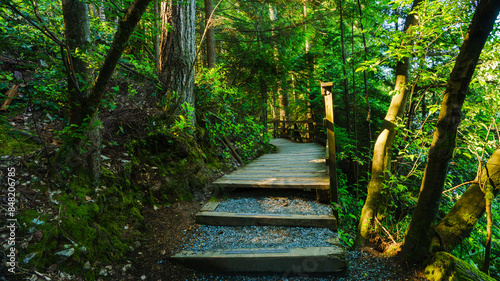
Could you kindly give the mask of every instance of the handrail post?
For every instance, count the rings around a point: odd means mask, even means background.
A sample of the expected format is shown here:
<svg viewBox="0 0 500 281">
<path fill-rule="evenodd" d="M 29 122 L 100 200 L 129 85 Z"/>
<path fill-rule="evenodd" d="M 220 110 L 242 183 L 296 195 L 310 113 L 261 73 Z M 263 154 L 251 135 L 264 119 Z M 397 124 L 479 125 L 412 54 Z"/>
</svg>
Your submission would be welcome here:
<svg viewBox="0 0 500 281">
<path fill-rule="evenodd" d="M 278 137 L 278 123 L 276 122 L 278 122 L 274 117 L 273 122 L 273 137 L 276 138 Z"/>
<path fill-rule="evenodd" d="M 328 167 L 330 179 L 330 200 L 336 209 L 339 202 L 338 191 L 336 159 L 335 145 L 334 122 L 334 116 L 333 99 L 332 90 L 333 82 L 326 82 L 321 84 L 321 91 L 324 98 L 325 106 L 325 113 L 326 117 L 324 120 L 325 126 L 327 130 L 327 159 L 326 159 Z M 334 215 L 338 218 L 338 212 L 334 208 Z"/>
<path fill-rule="evenodd" d="M 308 118 L 307 122 L 307 136 L 308 142 L 315 142 L 315 130 L 314 121 L 311 116 L 311 118 Z"/>
</svg>

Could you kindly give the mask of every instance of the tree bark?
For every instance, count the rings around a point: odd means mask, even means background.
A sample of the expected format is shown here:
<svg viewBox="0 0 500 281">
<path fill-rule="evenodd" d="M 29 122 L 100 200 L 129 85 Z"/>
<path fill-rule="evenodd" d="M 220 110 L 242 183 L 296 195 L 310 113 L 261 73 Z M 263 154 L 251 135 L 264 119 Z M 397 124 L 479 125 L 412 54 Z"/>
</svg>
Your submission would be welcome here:
<svg viewBox="0 0 500 281">
<path fill-rule="evenodd" d="M 478 270 L 475 266 L 471 265 L 464 261 L 445 252 L 439 252 L 433 255 L 425 269 L 424 273 L 427 280 L 432 281 L 443 281 L 464 280 L 487 281 L 494 281 L 494 279 L 490 277 L 486 274 Z"/>
<path fill-rule="evenodd" d="M 481 52 L 490 33 L 500 10 L 500 1 L 494 0 L 484 0 L 479 2 L 452 71 L 448 82 L 430 149 L 428 154 L 428 158 L 420 193 L 416 208 L 406 234 L 401 254 L 410 262 L 420 262 L 429 254 L 432 239 L 434 235 L 434 229 L 433 224 L 438 213 L 449 161 L 451 160 L 455 148 L 457 129 L 460 122 L 462 107 L 475 69 Z"/>
<path fill-rule="evenodd" d="M 277 87 L 279 110 L 279 121 L 288 121 L 288 95 L 283 86 L 285 84 L 283 81 L 285 76 L 281 73 L 279 65 L 278 66 L 279 60 L 279 54 L 278 49 L 275 43 L 273 45 L 274 54 L 274 58 L 276 65 L 276 72 L 278 75 Z M 277 21 L 277 12 L 270 2 L 269 5 L 269 15 L 271 22 Z M 281 137 L 285 137 L 283 135 L 286 129 L 286 124 L 283 122 L 281 130 Z M 270 29 L 274 29 L 274 24 L 272 24 Z M 274 31 L 271 32 L 273 39 L 274 37 Z"/>
<path fill-rule="evenodd" d="M 408 70 L 411 57 L 407 56 L 397 62 L 396 69 L 396 80 L 394 92 L 397 94 L 392 98 L 390 106 L 386 115 L 379 135 L 375 143 L 373 155 L 371 179 L 367 187 L 368 195 L 363 208 L 358 228 L 358 232 L 356 241 L 356 245 L 360 246 L 367 240 L 376 235 L 378 227 L 375 218 L 382 220 L 385 216 L 387 207 L 386 196 L 383 195 L 384 183 L 388 178 L 390 169 L 392 149 L 396 133 L 395 127 L 397 119 L 401 119 L 405 110 L 408 94 L 407 86 L 408 80 Z M 410 27 L 418 24 L 418 20 L 415 13 L 416 7 L 424 0 L 414 0 L 412 10 L 406 19 L 405 24 L 404 32 L 411 32 Z M 413 44 L 411 42 L 403 43 L 403 47 Z"/>
<path fill-rule="evenodd" d="M 461 243 L 463 239 L 469 236 L 478 220 L 484 215 L 486 205 L 485 196 L 480 184 L 488 184 L 494 186 L 493 193 L 495 196 L 500 190 L 500 148 L 497 148 L 485 166 L 481 171 L 480 178 L 476 178 L 476 183 L 472 184 L 462 195 L 453 207 L 437 225 L 434 230 L 435 234 L 433 239 L 431 248 L 432 252 L 445 251 L 450 252 Z"/>
<path fill-rule="evenodd" d="M 207 64 L 208 68 L 212 68 L 216 66 L 216 58 L 215 41 L 215 37 L 213 25 L 213 19 L 210 19 L 213 9 L 213 4 L 212 0 L 205 0 L 205 19 L 207 31 L 206 34 L 207 61 Z"/>
<path fill-rule="evenodd" d="M 170 114 L 185 114 L 191 122 L 193 129 L 196 123 L 194 110 L 184 110 L 180 111 L 181 105 L 186 104 L 194 109 L 195 105 L 194 88 L 194 75 L 195 45 L 195 0 L 188 0 L 183 2 L 178 2 L 166 1 L 161 3 L 161 9 L 162 27 L 160 45 L 160 80 L 167 97 L 167 101 L 171 103 L 166 107 L 174 112 Z M 171 29 L 167 28 L 171 25 Z"/>
<path fill-rule="evenodd" d="M 80 137 L 73 138 L 67 141 L 67 151 L 66 160 L 72 159 L 66 162 L 72 165 L 72 169 L 76 168 L 84 172 L 89 175 L 92 181 L 98 179 L 100 175 L 100 150 L 101 142 L 100 129 L 96 118 L 89 118 L 85 109 L 88 105 L 87 99 L 89 94 L 89 90 L 91 86 L 89 65 L 85 58 L 91 48 L 91 43 L 88 6 L 84 1 L 76 0 L 62 0 L 62 7 L 65 31 L 65 37 L 68 48 L 67 52 L 66 62 L 69 67 L 68 80 L 69 104 L 69 125 L 74 127 L 74 133 L 69 134 L 72 136 L 79 136 L 84 135 L 83 141 Z M 74 55 L 78 48 L 79 56 Z"/>
<path fill-rule="evenodd" d="M 160 27 L 158 19 L 160 14 L 160 11 L 159 0 L 154 0 L 154 17 L 155 15 L 154 24 L 155 31 L 154 38 L 154 42 L 155 60 L 155 64 L 156 74 L 159 75 L 160 71 Z"/>
<path fill-rule="evenodd" d="M 84 135 L 84 138 L 76 138 L 65 146 L 58 155 L 59 160 L 62 160 L 73 169 L 79 169 L 89 174 L 94 181 L 99 178 L 101 171 L 101 157 L 100 153 L 101 139 L 99 130 L 97 112 L 104 94 L 105 87 L 112 75 L 120 57 L 126 47 L 129 39 L 146 8 L 150 0 L 135 0 L 129 8 L 120 22 L 111 47 L 92 87 L 89 80 L 88 66 L 86 62 L 69 54 L 68 61 L 71 71 L 68 80 L 70 95 L 70 103 L 69 122 L 72 127 L 72 135 Z M 66 39 L 71 50 L 78 48 L 83 52 L 87 50 L 90 43 L 90 33 L 88 27 L 88 15 L 87 6 L 76 0 L 63 0 L 63 12 L 66 30 Z"/>
<path fill-rule="evenodd" d="M 344 91 L 344 97 L 345 111 L 347 126 L 347 132 L 349 136 L 351 132 L 350 115 L 351 115 L 350 111 L 349 90 L 348 83 L 348 79 L 346 67 L 346 57 L 345 44 L 344 33 L 343 10 L 343 0 L 339 0 L 340 25 L 341 52 L 342 60 L 343 81 Z M 349 162 L 353 161 L 349 158 Z"/>
</svg>

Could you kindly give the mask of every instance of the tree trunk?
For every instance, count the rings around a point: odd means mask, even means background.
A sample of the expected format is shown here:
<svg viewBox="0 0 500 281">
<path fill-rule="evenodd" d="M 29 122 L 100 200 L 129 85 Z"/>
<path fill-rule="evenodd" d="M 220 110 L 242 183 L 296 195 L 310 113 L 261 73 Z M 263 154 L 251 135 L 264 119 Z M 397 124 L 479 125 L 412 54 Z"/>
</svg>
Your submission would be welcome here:
<svg viewBox="0 0 500 281">
<path fill-rule="evenodd" d="M 455 148 L 457 129 L 460 123 L 461 111 L 469 86 L 481 52 L 492 29 L 500 9 L 500 1 L 494 0 L 487 0 L 479 2 L 461 48 L 454 67 L 450 75 L 435 130 L 432 143 L 428 154 L 428 158 L 420 193 L 416 208 L 406 234 L 402 250 L 404 256 L 408 261 L 417 262 L 422 260 L 429 254 L 432 239 L 434 235 L 434 229 L 433 225 L 438 212 L 449 161 L 451 160 Z"/>
<path fill-rule="evenodd" d="M 492 204 L 494 197 L 493 188 L 491 185 L 487 184 L 485 188 L 486 190 L 483 189 L 483 192 L 485 192 L 485 202 L 486 206 L 485 207 L 486 211 L 487 223 L 486 230 L 487 232 L 485 250 L 485 256 L 482 271 L 488 274 L 490 266 L 491 261 L 492 231 L 493 221 L 492 208 Z"/>
<path fill-rule="evenodd" d="M 193 128 L 196 122 L 194 108 L 195 104 L 194 89 L 194 75 L 195 45 L 195 10 L 196 4 L 194 0 L 188 0 L 183 2 L 173 1 L 161 2 L 161 15 L 162 21 L 160 47 L 160 81 L 167 96 L 168 108 L 171 114 L 182 114 L 187 116 Z M 179 110 L 185 103 L 194 110 L 183 109 L 182 111 Z M 172 27 L 170 30 L 167 29 L 168 25 Z"/>
<path fill-rule="evenodd" d="M 360 18 L 360 27 L 362 36 L 363 44 L 363 48 L 364 60 L 366 63 L 367 59 L 367 46 L 363 23 L 363 14 L 361 5 L 360 0 L 357 0 Z M 366 70 L 363 70 L 364 85 L 364 89 L 365 99 L 367 107 L 367 119 L 365 119 L 369 122 L 371 117 L 371 108 L 368 97 L 368 89 L 367 84 L 368 86 Z M 371 137 L 371 124 L 369 123 L 368 124 L 369 133 L 370 137 L 370 141 L 372 140 Z"/>
<path fill-rule="evenodd" d="M 216 63 L 215 39 L 213 24 L 213 19 L 214 18 L 210 19 L 213 9 L 213 4 L 212 0 L 205 0 L 205 18 L 207 31 L 206 34 L 207 61 L 207 65 L 209 69 L 215 67 Z"/>
<path fill-rule="evenodd" d="M 276 65 L 276 72 L 278 76 L 277 87 L 278 98 L 279 110 L 279 121 L 286 121 L 288 118 L 288 96 L 286 92 L 283 88 L 284 82 L 283 84 L 283 80 L 284 75 L 280 71 L 278 63 L 279 63 L 279 53 L 276 45 L 274 42 L 273 46 L 274 52 L 274 58 Z M 271 22 L 277 21 L 277 12 L 272 4 L 268 4 L 269 8 L 269 15 Z M 283 127 L 281 129 L 281 138 L 285 132 L 285 123 L 282 123 Z M 272 24 L 270 29 L 274 29 L 274 24 Z M 271 32 L 273 39 L 274 37 L 274 31 Z"/>
<path fill-rule="evenodd" d="M 396 69 L 396 80 L 394 92 L 397 94 L 392 98 L 390 106 L 384 120 L 381 131 L 375 143 L 373 155 L 371 179 L 367 187 L 368 195 L 363 208 L 358 228 L 358 232 L 356 242 L 357 246 L 363 245 L 364 241 L 370 239 L 373 235 L 377 235 L 377 231 L 376 218 L 381 221 L 385 216 L 387 206 L 386 197 L 383 193 L 383 189 L 384 183 L 387 179 L 390 169 L 392 149 L 396 133 L 395 126 L 396 119 L 402 119 L 408 97 L 407 85 L 408 81 L 408 71 L 410 59 L 408 56 L 397 62 Z M 410 27 L 418 24 L 418 20 L 414 12 L 416 8 L 423 0 L 414 0 L 411 12 L 406 19 L 404 32 L 409 32 Z M 411 45 L 411 42 L 405 42 L 403 46 Z"/>
<path fill-rule="evenodd" d="M 344 0 L 339 0 L 340 25 L 341 52 L 342 60 L 343 81 L 344 91 L 344 95 L 345 113 L 347 125 L 347 132 L 349 136 L 351 132 L 350 115 L 350 106 L 349 95 L 348 80 L 346 66 L 346 55 L 345 46 L 344 31 L 343 12 L 343 8 L 342 1 Z M 349 158 L 349 162 L 353 161 Z"/>
<path fill-rule="evenodd" d="M 473 266 L 464 261 L 445 252 L 439 252 L 433 255 L 425 269 L 425 276 L 427 280 L 432 281 L 444 281 L 463 280 L 486 281 L 494 281 L 494 279 L 490 277 Z"/>
<path fill-rule="evenodd" d="M 100 130 L 97 118 L 89 118 L 85 109 L 88 105 L 87 99 L 91 85 L 91 77 L 88 63 L 85 59 L 85 55 L 91 50 L 91 44 L 88 5 L 84 1 L 74 0 L 62 0 L 62 7 L 65 30 L 65 37 L 69 52 L 66 59 L 70 72 L 68 76 L 69 108 L 69 125 L 74 127 L 74 132 L 70 134 L 75 137 L 67 141 L 66 149 L 65 162 L 72 165 L 72 169 L 77 169 L 89 175 L 92 181 L 97 180 L 100 176 L 100 153 L 101 141 Z M 81 55 L 77 56 L 72 55 L 76 52 L 77 48 Z M 79 137 L 82 135 L 86 136 L 83 138 Z"/>
<path fill-rule="evenodd" d="M 154 38 L 154 44 L 155 60 L 155 64 L 156 74 L 159 75 L 160 71 L 160 27 L 158 19 L 159 18 L 160 12 L 159 0 L 154 0 L 154 27 L 155 31 Z"/>
<path fill-rule="evenodd" d="M 476 179 L 476 183 L 472 184 L 462 195 L 453 207 L 437 225 L 434 230 L 435 234 L 432 244 L 432 252 L 443 251 L 451 252 L 457 246 L 461 243 L 463 239 L 469 236 L 478 220 L 482 217 L 485 211 L 485 194 L 478 183 L 485 184 L 489 184 L 497 188 L 492 191 L 495 196 L 500 190 L 500 148 L 494 152 L 481 172 L 480 177 Z"/>
<path fill-rule="evenodd" d="M 69 122 L 72 127 L 72 135 L 85 137 L 76 137 L 62 148 L 58 154 L 58 159 L 71 166 L 70 168 L 84 172 L 90 175 L 93 182 L 99 178 L 101 170 L 100 146 L 101 138 L 99 130 L 97 112 L 104 93 L 105 88 L 131 35 L 145 10 L 150 0 L 135 0 L 125 14 L 120 22 L 111 47 L 92 87 L 90 85 L 87 63 L 68 54 L 68 63 L 72 71 L 69 75 L 68 86 L 70 93 L 70 103 Z M 72 0 L 63 0 L 63 10 L 66 32 L 66 39 L 71 50 L 77 47 L 83 52 L 87 50 L 90 43 L 90 38 L 88 26 L 88 15 L 87 6 L 78 1 Z"/>
</svg>

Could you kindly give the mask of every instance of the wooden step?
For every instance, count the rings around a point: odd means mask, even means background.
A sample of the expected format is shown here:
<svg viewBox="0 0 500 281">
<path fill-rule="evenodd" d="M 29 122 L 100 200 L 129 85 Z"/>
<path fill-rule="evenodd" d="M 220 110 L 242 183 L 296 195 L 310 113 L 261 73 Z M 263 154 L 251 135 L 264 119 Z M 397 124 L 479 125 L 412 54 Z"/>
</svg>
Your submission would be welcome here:
<svg viewBox="0 0 500 281">
<path fill-rule="evenodd" d="M 302 189 L 329 189 L 329 178 L 299 178 L 292 180 L 286 178 L 252 179 L 228 179 L 224 177 L 212 183 L 213 186 L 223 188 L 227 187 L 230 188 L 279 188 Z"/>
<path fill-rule="evenodd" d="M 346 267 L 345 255 L 342 248 L 333 246 L 334 247 L 317 247 L 282 249 L 247 249 L 225 250 L 201 252 L 183 251 L 171 257 L 172 259 L 195 269 L 200 270 L 216 272 L 271 272 L 287 274 L 314 273 L 333 273 L 343 271 Z"/>
<path fill-rule="evenodd" d="M 306 215 L 284 214 L 267 214 L 245 213 L 213 212 L 201 212 L 196 215 L 196 222 L 199 224 L 213 225 L 228 226 L 259 226 L 263 225 L 278 226 L 301 227 L 309 227 L 328 228 L 335 231 L 337 228 L 337 222 L 335 217 L 327 215 Z"/>
</svg>

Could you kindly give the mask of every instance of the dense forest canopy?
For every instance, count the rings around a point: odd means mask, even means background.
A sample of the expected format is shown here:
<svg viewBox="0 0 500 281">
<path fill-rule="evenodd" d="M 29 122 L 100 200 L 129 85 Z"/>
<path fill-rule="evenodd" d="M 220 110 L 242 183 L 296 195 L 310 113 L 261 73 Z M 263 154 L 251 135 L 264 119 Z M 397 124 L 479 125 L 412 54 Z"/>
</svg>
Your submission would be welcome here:
<svg viewBox="0 0 500 281">
<path fill-rule="evenodd" d="M 418 264 L 434 252 L 445 251 L 500 279 L 499 177 L 500 115 L 500 22 L 498 1 L 356 0 L 228 1 L 92 0 L 0 0 L 0 98 L 3 102 L 0 115 L 2 176 L 6 178 L 9 164 L 25 175 L 25 187 L 47 195 L 58 208 L 48 211 L 18 207 L 18 219 L 23 223 L 19 233 L 29 233 L 35 218 L 45 221 L 42 238 L 18 251 L 24 268 L 45 268 L 58 261 L 55 255 L 70 239 L 77 250 L 63 265 L 70 272 L 96 278 L 95 272 L 77 270 L 72 265 L 98 260 L 104 264 L 120 260 L 129 250 L 128 244 L 143 231 L 143 208 L 200 198 L 196 194 L 210 193 L 209 183 L 218 173 L 247 162 L 269 149 L 268 142 L 271 137 L 296 137 L 297 130 L 306 130 L 305 122 L 278 129 L 279 121 L 309 121 L 321 124 L 325 115 L 320 83 L 332 82 L 340 199 L 338 208 L 341 224 L 339 235 L 345 247 L 370 245 L 390 255 L 399 255 Z M 125 237 L 121 233 L 124 225 L 134 226 Z"/>
</svg>

